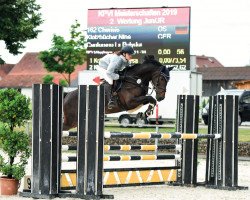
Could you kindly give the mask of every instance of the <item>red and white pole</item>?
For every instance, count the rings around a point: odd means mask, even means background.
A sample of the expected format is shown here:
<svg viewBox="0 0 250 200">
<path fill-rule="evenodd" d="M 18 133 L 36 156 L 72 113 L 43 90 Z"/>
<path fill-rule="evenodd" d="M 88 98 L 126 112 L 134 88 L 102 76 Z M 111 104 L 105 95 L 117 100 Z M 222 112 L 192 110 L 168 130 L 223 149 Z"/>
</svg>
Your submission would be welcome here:
<svg viewBox="0 0 250 200">
<path fill-rule="evenodd" d="M 159 115 L 159 108 L 157 103 L 156 106 L 156 133 L 158 133 L 159 129 L 159 125 L 158 127 L 159 123 L 158 121 Z M 155 145 L 158 145 L 158 139 L 155 139 Z M 155 153 L 157 156 L 158 154 L 158 152 L 156 148 Z"/>
</svg>

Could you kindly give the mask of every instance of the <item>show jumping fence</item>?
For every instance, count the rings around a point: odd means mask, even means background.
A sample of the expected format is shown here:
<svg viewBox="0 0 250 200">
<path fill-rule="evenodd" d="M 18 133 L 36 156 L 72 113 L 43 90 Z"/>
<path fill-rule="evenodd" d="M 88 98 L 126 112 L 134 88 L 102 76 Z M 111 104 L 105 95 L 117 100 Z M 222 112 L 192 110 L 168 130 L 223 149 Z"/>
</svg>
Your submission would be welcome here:
<svg viewBox="0 0 250 200">
<path fill-rule="evenodd" d="M 112 198 L 112 195 L 103 195 L 103 184 L 112 185 L 110 176 L 118 178 L 121 185 L 127 185 L 123 177 L 131 176 L 138 177 L 139 169 L 103 169 L 103 161 L 111 160 L 115 161 L 128 160 L 136 160 L 175 159 L 176 166 L 172 167 L 156 167 L 149 169 L 143 169 L 148 176 L 160 170 L 162 176 L 154 182 L 173 182 L 177 185 L 200 185 L 197 182 L 197 163 L 198 139 L 207 139 L 206 179 L 204 185 L 208 187 L 223 189 L 242 189 L 243 187 L 238 186 L 238 154 L 237 150 L 238 144 L 238 96 L 220 96 L 210 97 L 210 113 L 208 134 L 198 134 L 199 102 L 199 96 L 183 95 L 178 96 L 177 101 L 177 118 L 176 133 L 104 133 L 104 86 L 87 86 L 83 85 L 79 86 L 78 103 L 78 128 L 77 132 L 62 132 L 62 114 L 63 92 L 59 85 L 33 85 L 33 125 L 32 148 L 32 172 L 31 187 L 30 191 L 25 191 L 20 195 L 36 198 L 68 197 L 94 199 L 105 198 Z M 177 145 L 104 145 L 104 138 L 110 138 L 114 137 L 126 137 L 136 139 L 146 138 L 171 139 L 177 139 Z M 104 151 L 115 150 L 155 150 L 158 149 L 176 149 L 181 154 L 163 155 L 142 155 L 104 156 Z M 61 161 L 72 161 L 76 162 L 76 171 L 61 170 Z M 67 137 L 77 137 L 77 144 L 72 146 L 62 145 L 62 136 Z M 74 181 L 68 187 L 69 190 L 75 188 L 75 192 L 69 191 L 65 191 L 62 185 L 70 176 L 75 176 Z M 66 149 L 76 150 L 76 157 L 62 157 L 62 151 Z M 137 182 L 143 182 L 144 177 Z"/>
</svg>

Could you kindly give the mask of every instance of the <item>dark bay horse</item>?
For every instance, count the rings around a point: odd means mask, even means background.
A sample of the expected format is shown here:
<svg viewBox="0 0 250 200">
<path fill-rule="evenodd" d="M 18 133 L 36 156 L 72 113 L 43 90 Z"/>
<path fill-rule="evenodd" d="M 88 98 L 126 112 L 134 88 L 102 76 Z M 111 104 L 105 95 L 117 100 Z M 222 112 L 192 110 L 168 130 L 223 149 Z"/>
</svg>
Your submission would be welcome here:
<svg viewBox="0 0 250 200">
<path fill-rule="evenodd" d="M 134 109 L 141 105 L 149 104 L 148 108 L 145 112 L 145 115 L 150 116 L 148 115 L 152 114 L 157 101 L 161 101 L 165 98 L 166 88 L 168 82 L 170 78 L 169 72 L 173 68 L 167 68 L 153 58 L 155 57 L 151 55 L 149 56 L 145 56 L 143 64 L 137 64 L 131 67 L 125 68 L 120 74 L 126 77 L 122 82 L 119 80 L 114 82 L 114 85 L 117 85 L 116 96 L 116 106 L 109 110 L 107 105 L 109 100 L 110 94 L 110 86 L 107 82 L 103 83 L 105 86 L 105 114 L 115 113 Z M 63 129 L 66 130 L 77 126 L 78 94 L 78 90 L 70 92 L 65 98 L 63 107 L 64 111 L 64 120 Z M 149 85 L 150 80 L 157 96 L 155 100 L 152 96 L 148 95 Z"/>
</svg>

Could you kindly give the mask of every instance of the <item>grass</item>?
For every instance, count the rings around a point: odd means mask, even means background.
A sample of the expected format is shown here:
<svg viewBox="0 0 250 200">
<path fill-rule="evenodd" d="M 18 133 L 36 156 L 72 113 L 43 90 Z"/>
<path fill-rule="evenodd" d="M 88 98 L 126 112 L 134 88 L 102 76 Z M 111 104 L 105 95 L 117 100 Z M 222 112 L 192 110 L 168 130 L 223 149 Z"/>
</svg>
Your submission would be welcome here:
<svg viewBox="0 0 250 200">
<path fill-rule="evenodd" d="M 246 129 L 244 129 L 240 128 L 239 131 L 239 142 L 250 142 L 250 128 Z"/>
<path fill-rule="evenodd" d="M 155 132 L 156 129 L 152 127 L 146 128 L 128 127 L 128 128 L 109 126 L 110 127 L 105 127 L 105 131 L 116 132 Z M 250 142 L 250 127 L 248 128 L 239 128 L 239 142 Z M 175 128 L 166 128 L 160 127 L 159 130 L 159 132 L 163 133 L 164 132 L 175 132 Z M 199 129 L 199 133 L 204 134 L 208 133 L 207 132 L 207 127 L 205 128 L 201 128 Z"/>
<path fill-rule="evenodd" d="M 105 127 L 105 131 L 116 132 L 154 132 L 157 130 L 153 127 L 146 128 L 130 127 L 126 127 L 128 128 L 113 126 L 108 126 L 110 127 Z M 163 133 L 164 132 L 174 132 L 175 130 L 175 128 L 159 128 L 159 132 Z"/>
</svg>

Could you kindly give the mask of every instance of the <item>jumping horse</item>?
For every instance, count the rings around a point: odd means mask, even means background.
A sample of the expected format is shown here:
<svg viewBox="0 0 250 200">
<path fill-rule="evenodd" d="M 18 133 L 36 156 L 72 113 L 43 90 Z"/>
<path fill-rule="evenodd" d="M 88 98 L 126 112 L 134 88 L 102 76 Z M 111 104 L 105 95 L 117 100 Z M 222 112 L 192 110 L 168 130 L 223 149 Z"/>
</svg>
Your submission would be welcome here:
<svg viewBox="0 0 250 200">
<path fill-rule="evenodd" d="M 166 89 L 168 82 L 170 78 L 170 73 L 169 73 L 172 69 L 162 65 L 160 62 L 156 61 L 152 55 L 144 56 L 144 60 L 142 64 L 136 64 L 123 70 L 119 74 L 125 76 L 124 80 L 120 81 L 121 80 L 113 81 L 116 88 L 116 106 L 109 110 L 107 105 L 109 100 L 110 94 L 110 85 L 106 82 L 104 82 L 105 86 L 105 114 L 115 113 L 123 111 L 127 111 L 135 109 L 142 105 L 150 104 L 144 114 L 148 116 L 152 114 L 157 101 L 162 101 L 165 97 Z M 67 94 L 64 100 L 63 111 L 64 109 L 64 118 L 63 129 L 68 130 L 77 126 L 78 94 L 78 90 L 75 90 Z M 149 84 L 151 81 L 153 89 L 156 94 L 156 99 L 149 95 L 148 94 L 149 88 L 150 90 Z"/>
</svg>

